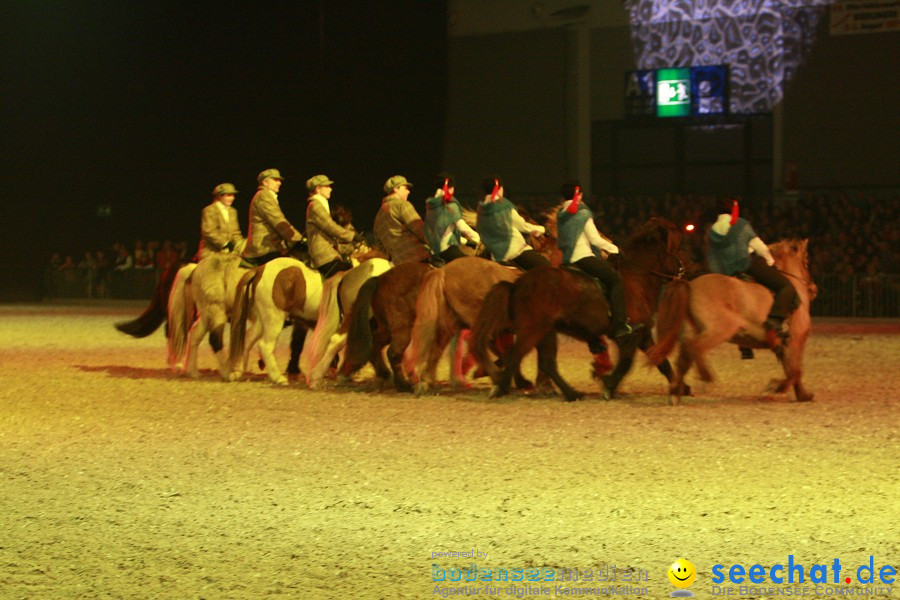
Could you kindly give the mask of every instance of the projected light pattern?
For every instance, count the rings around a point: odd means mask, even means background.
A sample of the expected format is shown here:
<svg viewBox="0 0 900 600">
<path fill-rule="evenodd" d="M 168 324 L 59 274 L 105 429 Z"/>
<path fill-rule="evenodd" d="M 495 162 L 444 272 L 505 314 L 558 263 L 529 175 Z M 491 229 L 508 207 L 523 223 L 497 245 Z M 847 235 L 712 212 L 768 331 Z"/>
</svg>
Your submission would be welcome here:
<svg viewBox="0 0 900 600">
<path fill-rule="evenodd" d="M 782 99 L 784 83 L 791 79 L 814 42 L 816 28 L 830 0 L 626 0 L 625 5 L 630 15 L 632 34 L 638 68 L 643 69 L 728 64 L 730 71 L 730 113 L 767 112 Z"/>
</svg>

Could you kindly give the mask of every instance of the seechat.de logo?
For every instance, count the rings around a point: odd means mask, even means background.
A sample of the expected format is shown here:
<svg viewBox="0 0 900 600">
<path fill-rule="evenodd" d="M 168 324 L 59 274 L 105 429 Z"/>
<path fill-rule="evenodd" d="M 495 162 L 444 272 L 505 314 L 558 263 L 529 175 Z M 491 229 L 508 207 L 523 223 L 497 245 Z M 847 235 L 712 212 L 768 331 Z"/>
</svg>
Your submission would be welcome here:
<svg viewBox="0 0 900 600">
<path fill-rule="evenodd" d="M 667 574 L 670 581 L 674 586 L 680 589 L 674 591 L 669 594 L 672 597 L 694 597 L 693 593 L 686 589 L 693 584 L 696 579 L 697 571 L 693 564 L 685 558 L 681 558 L 673 563 L 669 568 Z"/>
<path fill-rule="evenodd" d="M 807 572 L 809 583 L 824 584 L 854 583 L 865 584 L 878 583 L 891 584 L 895 581 L 896 569 L 888 564 L 877 568 L 874 563 L 874 557 L 870 556 L 869 562 L 855 569 L 856 581 L 848 574 L 855 574 L 851 567 L 842 574 L 842 565 L 836 557 L 831 564 L 814 564 L 807 571 L 802 564 L 794 562 L 794 555 L 789 555 L 786 565 L 777 563 L 768 569 L 760 564 L 754 564 L 748 568 L 740 564 L 735 564 L 726 570 L 720 563 L 712 567 L 712 584 L 720 584 L 727 582 L 733 584 L 740 584 L 747 582 L 756 584 L 770 582 L 777 584 L 788 583 L 805 583 Z"/>
</svg>

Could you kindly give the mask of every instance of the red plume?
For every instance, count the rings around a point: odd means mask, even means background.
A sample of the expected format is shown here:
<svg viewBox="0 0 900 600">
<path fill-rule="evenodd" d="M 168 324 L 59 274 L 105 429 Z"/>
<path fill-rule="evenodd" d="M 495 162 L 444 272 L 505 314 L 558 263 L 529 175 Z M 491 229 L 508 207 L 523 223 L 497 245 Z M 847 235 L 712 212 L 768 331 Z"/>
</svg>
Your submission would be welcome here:
<svg viewBox="0 0 900 600">
<path fill-rule="evenodd" d="M 579 196 L 581 192 L 580 186 L 575 186 L 575 189 L 572 201 L 567 208 L 567 212 L 573 214 L 577 213 L 579 206 Z"/>
<path fill-rule="evenodd" d="M 491 201 L 496 201 L 499 197 L 500 186 L 499 181 L 500 180 L 496 179 L 494 180 L 495 184 L 491 193 L 490 197 Z"/>
<path fill-rule="evenodd" d="M 449 190 L 449 178 L 445 178 L 444 183 L 442 189 L 442 202 L 445 204 L 452 202 L 452 195 Z"/>
<path fill-rule="evenodd" d="M 733 202 L 732 206 L 730 224 L 734 226 L 739 216 L 739 204 L 736 198 Z"/>
</svg>

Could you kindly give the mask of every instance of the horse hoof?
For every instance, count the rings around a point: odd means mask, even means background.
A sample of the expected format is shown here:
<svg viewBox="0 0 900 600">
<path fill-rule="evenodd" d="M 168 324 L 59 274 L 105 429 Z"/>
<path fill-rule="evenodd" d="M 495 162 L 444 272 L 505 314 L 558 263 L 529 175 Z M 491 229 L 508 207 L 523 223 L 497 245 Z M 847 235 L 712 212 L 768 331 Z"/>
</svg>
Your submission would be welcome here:
<svg viewBox="0 0 900 600">
<path fill-rule="evenodd" d="M 814 394 L 810 393 L 803 393 L 805 394 L 798 395 L 796 399 L 797 402 L 809 402 L 813 401 L 814 397 Z"/>
<path fill-rule="evenodd" d="M 227 381 L 233 382 L 237 382 L 241 380 L 243 375 L 243 373 L 238 371 L 234 371 L 229 374 Z"/>
<path fill-rule="evenodd" d="M 489 398 L 497 398 L 503 396 L 504 394 L 499 386 L 492 386 L 492 387 L 489 394 Z"/>
<path fill-rule="evenodd" d="M 287 374 L 290 375 L 299 375 L 301 372 L 299 366 L 295 366 L 289 365 L 287 369 Z"/>
<path fill-rule="evenodd" d="M 686 384 L 683 386 L 683 390 L 682 395 L 685 396 L 692 396 L 692 391 L 690 386 Z"/>
<path fill-rule="evenodd" d="M 676 406 L 680 405 L 680 397 L 678 396 L 670 396 L 669 399 L 669 405 L 672 406 Z"/>
<path fill-rule="evenodd" d="M 272 381 L 274 385 L 283 386 L 287 386 L 289 382 L 287 378 L 286 379 L 283 375 Z"/>
<path fill-rule="evenodd" d="M 565 396 L 565 401 L 568 402 L 573 402 L 579 400 L 583 398 L 584 394 L 576 391 L 575 393 L 569 394 Z"/>
<path fill-rule="evenodd" d="M 609 401 L 613 399 L 613 393 L 606 389 L 604 389 L 601 395 L 602 400 L 607 401 Z"/>
<path fill-rule="evenodd" d="M 426 382 L 421 382 L 416 384 L 414 392 L 416 396 L 421 396 L 429 391 L 430 387 Z"/>
</svg>

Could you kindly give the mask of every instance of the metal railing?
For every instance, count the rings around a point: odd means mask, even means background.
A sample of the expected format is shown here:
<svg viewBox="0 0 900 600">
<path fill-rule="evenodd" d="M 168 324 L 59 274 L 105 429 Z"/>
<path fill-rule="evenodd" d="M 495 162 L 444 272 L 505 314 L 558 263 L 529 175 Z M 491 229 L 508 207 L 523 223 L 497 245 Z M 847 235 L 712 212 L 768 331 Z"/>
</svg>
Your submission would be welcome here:
<svg viewBox="0 0 900 600">
<path fill-rule="evenodd" d="M 819 290 L 817 298 L 811 303 L 811 314 L 816 316 L 896 318 L 900 316 L 900 275 L 858 275 L 848 276 L 832 274 L 830 275 L 819 275 L 814 278 Z"/>
</svg>

